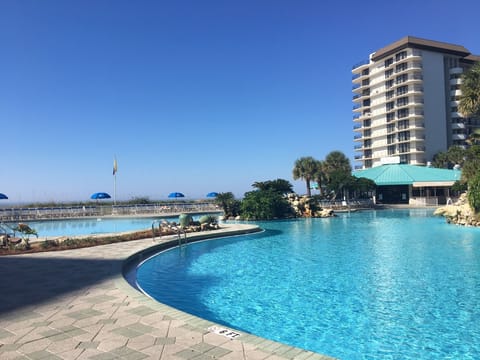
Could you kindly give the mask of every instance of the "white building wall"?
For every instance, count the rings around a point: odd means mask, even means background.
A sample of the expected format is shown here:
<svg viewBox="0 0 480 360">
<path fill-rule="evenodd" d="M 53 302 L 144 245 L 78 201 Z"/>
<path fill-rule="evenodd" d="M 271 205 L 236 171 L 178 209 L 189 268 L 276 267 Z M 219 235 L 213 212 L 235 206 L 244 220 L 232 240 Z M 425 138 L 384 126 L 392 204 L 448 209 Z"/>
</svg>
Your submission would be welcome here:
<svg viewBox="0 0 480 360">
<path fill-rule="evenodd" d="M 427 51 L 422 51 L 423 65 L 424 108 L 424 113 L 426 158 L 431 160 L 436 153 L 447 150 L 448 146 L 447 126 L 446 121 L 447 117 L 446 113 L 447 109 L 445 89 L 445 81 L 444 58 L 443 54 L 435 53 Z"/>
</svg>

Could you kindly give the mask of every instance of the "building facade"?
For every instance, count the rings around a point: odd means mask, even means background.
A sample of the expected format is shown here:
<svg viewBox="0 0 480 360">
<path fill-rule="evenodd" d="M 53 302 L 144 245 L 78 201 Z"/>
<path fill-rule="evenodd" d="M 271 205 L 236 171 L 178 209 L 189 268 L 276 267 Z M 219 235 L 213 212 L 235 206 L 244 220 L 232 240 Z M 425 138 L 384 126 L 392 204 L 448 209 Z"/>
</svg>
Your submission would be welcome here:
<svg viewBox="0 0 480 360">
<path fill-rule="evenodd" d="M 356 169 L 366 169 L 385 164 L 394 163 L 417 165 L 427 165 L 438 152 L 445 151 L 452 145 L 465 147 L 468 136 L 473 130 L 480 127 L 480 119 L 464 118 L 458 110 L 462 74 L 476 62 L 480 60 L 480 56 L 473 55 L 463 46 L 407 36 L 371 54 L 368 61 L 361 62 L 353 67 L 352 73 L 354 135 Z"/>
</svg>

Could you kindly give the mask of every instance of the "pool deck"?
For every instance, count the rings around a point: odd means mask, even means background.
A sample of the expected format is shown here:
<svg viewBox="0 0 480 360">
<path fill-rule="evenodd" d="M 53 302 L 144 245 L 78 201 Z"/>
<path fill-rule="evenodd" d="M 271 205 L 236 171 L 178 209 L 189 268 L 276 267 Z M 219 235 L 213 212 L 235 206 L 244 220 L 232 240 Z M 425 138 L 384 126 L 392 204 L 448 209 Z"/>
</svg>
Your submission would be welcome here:
<svg viewBox="0 0 480 360">
<path fill-rule="evenodd" d="M 176 244 L 171 236 L 154 240 L 146 239 L 79 249 L 0 257 L 0 356 L 1 360 L 14 359 L 95 359 L 99 360 L 118 359 L 175 359 L 182 360 L 197 359 L 249 360 L 270 359 L 326 360 L 332 358 L 237 331 L 240 336 L 233 339 L 209 330 L 215 324 L 154 301 L 132 287 L 123 277 L 122 272 L 127 259 L 138 258 L 139 254 L 155 245 L 165 247 L 167 243 Z M 211 237 L 251 232 L 256 226 L 237 224 L 229 224 L 207 235 Z M 196 235 L 189 234 L 189 239 Z"/>
</svg>

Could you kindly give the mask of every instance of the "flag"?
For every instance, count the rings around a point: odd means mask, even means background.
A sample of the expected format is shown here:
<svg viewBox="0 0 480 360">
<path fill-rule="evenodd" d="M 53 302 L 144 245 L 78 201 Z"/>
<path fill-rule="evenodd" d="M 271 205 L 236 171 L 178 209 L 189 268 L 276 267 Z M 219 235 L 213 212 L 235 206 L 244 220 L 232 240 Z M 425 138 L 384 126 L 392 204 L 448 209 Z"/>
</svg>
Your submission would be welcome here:
<svg viewBox="0 0 480 360">
<path fill-rule="evenodd" d="M 117 162 L 116 158 L 114 158 L 113 167 L 113 175 L 115 175 L 117 171 Z"/>
</svg>

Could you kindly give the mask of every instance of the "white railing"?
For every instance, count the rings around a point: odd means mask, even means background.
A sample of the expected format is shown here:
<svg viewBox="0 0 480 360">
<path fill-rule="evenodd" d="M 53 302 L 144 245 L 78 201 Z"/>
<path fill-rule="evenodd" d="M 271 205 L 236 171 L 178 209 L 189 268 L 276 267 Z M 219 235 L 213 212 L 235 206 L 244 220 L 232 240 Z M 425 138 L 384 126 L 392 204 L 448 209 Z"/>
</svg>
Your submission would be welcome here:
<svg viewBox="0 0 480 360">
<path fill-rule="evenodd" d="M 25 221 L 75 218 L 108 216 L 122 216 L 151 215 L 157 216 L 187 212 L 197 212 L 220 211 L 219 207 L 213 203 L 166 203 L 164 204 L 143 204 L 121 205 L 98 205 L 42 208 L 0 208 L 0 221 L 6 222 Z"/>
</svg>

